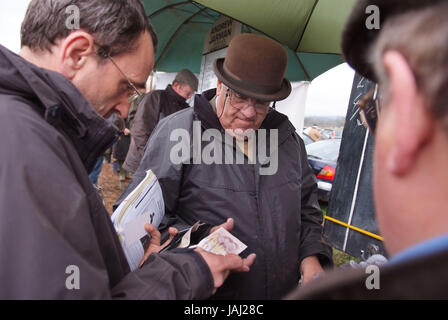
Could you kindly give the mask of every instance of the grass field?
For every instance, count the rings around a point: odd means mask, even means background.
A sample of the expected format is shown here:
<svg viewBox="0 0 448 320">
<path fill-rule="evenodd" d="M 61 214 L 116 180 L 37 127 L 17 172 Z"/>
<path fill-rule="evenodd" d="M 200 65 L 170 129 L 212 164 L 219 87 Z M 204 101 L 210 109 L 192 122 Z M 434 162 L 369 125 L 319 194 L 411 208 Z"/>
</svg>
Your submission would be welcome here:
<svg viewBox="0 0 448 320">
<path fill-rule="evenodd" d="M 337 249 L 333 248 L 333 259 L 335 267 L 338 267 L 342 265 L 350 262 L 350 260 L 354 260 L 359 263 L 360 259 L 356 258 L 344 252 Z M 328 205 L 328 204 L 323 202 L 319 202 L 319 203 L 324 214 L 325 215 L 327 211 Z"/>
</svg>

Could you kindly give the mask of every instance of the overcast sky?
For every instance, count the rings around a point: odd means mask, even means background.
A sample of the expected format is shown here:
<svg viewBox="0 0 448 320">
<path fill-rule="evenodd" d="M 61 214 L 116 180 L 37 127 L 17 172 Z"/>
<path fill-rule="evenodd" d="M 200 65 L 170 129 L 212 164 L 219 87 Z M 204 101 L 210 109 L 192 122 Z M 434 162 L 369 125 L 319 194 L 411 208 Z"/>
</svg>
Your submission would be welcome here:
<svg viewBox="0 0 448 320">
<path fill-rule="evenodd" d="M 0 44 L 17 53 L 19 52 L 20 48 L 20 31 L 21 23 L 25 15 L 26 9 L 30 1 L 31 0 L 20 0 L 8 1 L 2 0 L 0 3 Z"/>
<path fill-rule="evenodd" d="M 336 67 L 315 79 L 310 86 L 308 94 L 305 115 L 340 115 L 345 116 L 354 75 L 354 72 L 346 63 Z M 2 0 L 0 3 L 0 44 L 17 53 L 20 51 L 20 28 L 28 5 L 31 0 L 20 0 L 8 1 Z"/>
<path fill-rule="evenodd" d="M 309 88 L 307 98 L 305 116 L 315 116 L 330 115 L 345 116 L 346 114 L 354 76 L 354 70 L 345 63 L 330 70 L 314 79 Z"/>
</svg>

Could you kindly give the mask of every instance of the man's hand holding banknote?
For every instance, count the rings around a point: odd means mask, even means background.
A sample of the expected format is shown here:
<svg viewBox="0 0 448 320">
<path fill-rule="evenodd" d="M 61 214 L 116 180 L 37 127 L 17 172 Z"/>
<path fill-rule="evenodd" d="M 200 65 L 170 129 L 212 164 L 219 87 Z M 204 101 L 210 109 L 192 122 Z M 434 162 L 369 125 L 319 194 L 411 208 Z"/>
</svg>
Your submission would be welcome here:
<svg viewBox="0 0 448 320">
<path fill-rule="evenodd" d="M 200 254 L 209 266 L 211 272 L 214 280 L 214 288 L 213 295 L 224 282 L 230 273 L 230 271 L 237 272 L 246 272 L 250 271 L 250 266 L 255 262 L 256 254 L 250 254 L 246 259 L 241 259 L 238 255 L 248 247 L 230 233 L 234 226 L 234 220 L 230 217 L 226 222 L 218 226 L 213 227 L 210 231 L 210 235 L 200 241 L 198 245 L 194 246 L 196 251 Z M 173 239 L 180 232 L 175 228 L 169 228 L 169 232 L 170 236 L 168 240 L 161 245 L 161 237 L 160 233 L 155 226 L 147 223 L 145 229 L 151 237 L 150 243 L 139 265 L 141 266 L 152 253 L 158 252 L 170 244 Z"/>
</svg>

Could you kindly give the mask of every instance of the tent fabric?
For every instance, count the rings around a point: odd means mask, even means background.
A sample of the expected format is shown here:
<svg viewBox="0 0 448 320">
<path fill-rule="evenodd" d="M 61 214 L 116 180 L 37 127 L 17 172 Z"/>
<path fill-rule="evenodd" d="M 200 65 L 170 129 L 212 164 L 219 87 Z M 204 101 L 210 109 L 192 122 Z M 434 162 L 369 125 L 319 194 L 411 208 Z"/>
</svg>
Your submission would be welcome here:
<svg viewBox="0 0 448 320">
<path fill-rule="evenodd" d="M 340 39 L 343 26 L 356 0 L 225 0 L 198 0 L 194 1 L 178 0 L 143 0 L 145 8 L 159 38 L 159 46 L 156 54 L 155 71 L 176 72 L 184 68 L 188 68 L 195 73 L 200 73 L 202 53 L 206 36 L 215 21 L 223 14 L 243 23 L 246 31 L 264 34 L 276 40 L 288 48 L 289 62 L 286 77 L 291 81 L 311 80 L 335 66 L 343 62 L 340 47 Z"/>
</svg>

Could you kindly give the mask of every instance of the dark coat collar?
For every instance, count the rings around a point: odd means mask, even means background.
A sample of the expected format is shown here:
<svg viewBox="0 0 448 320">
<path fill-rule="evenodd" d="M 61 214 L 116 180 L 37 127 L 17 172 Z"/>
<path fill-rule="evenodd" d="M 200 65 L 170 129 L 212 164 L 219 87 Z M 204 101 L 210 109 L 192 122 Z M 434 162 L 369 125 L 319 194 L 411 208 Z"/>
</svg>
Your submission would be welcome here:
<svg viewBox="0 0 448 320">
<path fill-rule="evenodd" d="M 178 94 L 172 87 L 172 85 L 168 85 L 165 89 L 169 96 L 170 96 L 176 100 L 181 104 L 186 104 L 186 99 Z"/>
<path fill-rule="evenodd" d="M 71 82 L 61 74 L 37 67 L 0 45 L 0 93 L 22 96 L 30 100 L 35 109 L 43 116 L 46 121 L 70 139 L 86 169 L 90 172 L 99 156 L 110 146 L 115 142 L 119 135 L 118 130 L 95 112 L 90 104 Z"/>
</svg>

